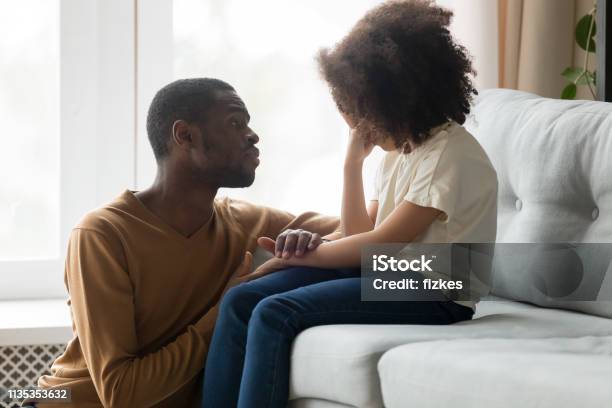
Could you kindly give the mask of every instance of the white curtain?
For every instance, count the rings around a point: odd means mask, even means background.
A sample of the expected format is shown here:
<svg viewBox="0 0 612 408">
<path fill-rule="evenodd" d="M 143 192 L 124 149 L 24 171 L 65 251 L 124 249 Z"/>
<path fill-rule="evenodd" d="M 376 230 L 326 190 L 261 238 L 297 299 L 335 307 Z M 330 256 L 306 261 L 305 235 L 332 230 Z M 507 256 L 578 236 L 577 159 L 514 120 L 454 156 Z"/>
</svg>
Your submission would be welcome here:
<svg viewBox="0 0 612 408">
<path fill-rule="evenodd" d="M 468 48 L 474 58 L 474 64 L 477 71 L 476 84 L 479 89 L 501 87 L 524 90 L 547 97 L 558 98 L 567 82 L 560 74 L 564 69 L 571 66 L 580 67 L 584 64 L 584 52 L 574 42 L 574 29 L 577 21 L 593 7 L 594 0 L 437 0 L 437 4 L 453 9 L 455 16 L 451 29 L 458 40 Z M 593 99 L 585 87 L 579 87 L 577 99 Z M 589 66 L 591 70 L 595 65 L 595 59 L 592 55 Z"/>
</svg>

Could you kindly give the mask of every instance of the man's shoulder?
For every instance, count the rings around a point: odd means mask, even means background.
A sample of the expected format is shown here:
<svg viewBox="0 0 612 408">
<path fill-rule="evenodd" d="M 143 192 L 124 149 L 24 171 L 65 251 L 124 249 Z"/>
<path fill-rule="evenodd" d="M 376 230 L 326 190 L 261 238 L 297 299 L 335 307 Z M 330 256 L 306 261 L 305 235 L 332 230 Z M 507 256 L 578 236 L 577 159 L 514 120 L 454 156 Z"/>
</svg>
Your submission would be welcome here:
<svg viewBox="0 0 612 408">
<path fill-rule="evenodd" d="M 271 215 L 278 215 L 288 217 L 292 217 L 292 215 L 285 211 L 262 205 L 253 203 L 245 200 L 226 197 L 215 198 L 215 205 L 218 215 L 231 218 L 240 222 L 244 222 L 248 220 L 256 220 Z"/>
<path fill-rule="evenodd" d="M 134 217 L 134 212 L 132 209 L 127 196 L 128 192 L 126 191 L 111 201 L 92 210 L 85 214 L 77 223 L 73 229 L 93 231 L 107 235 L 111 235 L 117 232 L 119 226 L 126 223 L 129 219 Z"/>
<path fill-rule="evenodd" d="M 239 199 L 224 197 L 215 199 L 215 205 L 218 217 L 222 217 L 226 225 L 233 225 L 249 235 L 259 236 L 262 234 L 269 234 L 271 229 L 275 231 L 280 228 L 279 225 L 286 226 L 295 216 L 289 212 Z"/>
</svg>

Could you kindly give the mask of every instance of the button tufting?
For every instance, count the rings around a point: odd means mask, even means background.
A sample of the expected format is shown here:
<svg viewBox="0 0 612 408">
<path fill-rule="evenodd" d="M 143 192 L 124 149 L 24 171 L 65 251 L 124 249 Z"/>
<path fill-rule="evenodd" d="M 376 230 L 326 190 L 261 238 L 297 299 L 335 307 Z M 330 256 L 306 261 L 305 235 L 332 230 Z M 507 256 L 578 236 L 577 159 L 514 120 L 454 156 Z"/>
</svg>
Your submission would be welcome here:
<svg viewBox="0 0 612 408">
<path fill-rule="evenodd" d="M 517 199 L 515 203 L 515 208 L 516 206 L 517 211 L 521 211 L 523 204 L 521 200 L 519 199 Z"/>
<path fill-rule="evenodd" d="M 598 208 L 594 208 L 592 212 L 592 219 L 595 220 L 598 218 L 599 214 L 599 210 Z"/>
</svg>

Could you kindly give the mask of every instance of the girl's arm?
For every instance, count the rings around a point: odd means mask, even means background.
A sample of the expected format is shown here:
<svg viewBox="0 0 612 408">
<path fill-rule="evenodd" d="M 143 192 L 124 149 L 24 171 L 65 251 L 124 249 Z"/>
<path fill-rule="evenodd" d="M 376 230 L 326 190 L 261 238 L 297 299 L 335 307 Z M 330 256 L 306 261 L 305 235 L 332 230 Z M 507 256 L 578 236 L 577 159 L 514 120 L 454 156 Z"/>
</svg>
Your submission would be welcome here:
<svg viewBox="0 0 612 408">
<path fill-rule="evenodd" d="M 378 206 L 378 201 L 373 200 L 369 202 L 367 209 L 367 214 L 371 221 L 374 226 L 377 218 Z M 337 240 L 344 237 L 344 236 L 341 230 L 338 230 L 323 237 L 323 239 L 331 241 Z"/>
<path fill-rule="evenodd" d="M 351 129 L 349 137 L 349 142 L 344 165 L 344 177 L 341 216 L 341 228 L 343 236 L 347 237 L 353 235 L 374 230 L 375 220 L 371 215 L 373 213 L 367 208 L 364 194 L 362 173 L 364 160 L 373 150 L 374 144 L 361 134 L 358 126 Z M 350 127 L 352 123 L 349 119 L 345 118 Z"/>
<path fill-rule="evenodd" d="M 286 260 L 282 260 L 277 267 L 292 266 L 306 266 L 324 268 L 338 268 L 359 266 L 361 262 L 361 250 L 364 245 L 387 243 L 408 243 L 427 230 L 433 221 L 441 214 L 440 210 L 429 207 L 423 207 L 404 200 L 389 216 L 383 223 L 373 230 L 357 234 L 331 242 L 322 244 L 315 250 L 306 254 L 300 258 L 293 258 Z"/>
<path fill-rule="evenodd" d="M 367 211 L 365 200 L 362 175 L 363 161 L 352 161 L 346 160 L 344 167 L 344 178 L 341 217 L 341 223 L 343 235 L 347 237 L 356 234 L 374 230 L 374 224 Z"/>
</svg>

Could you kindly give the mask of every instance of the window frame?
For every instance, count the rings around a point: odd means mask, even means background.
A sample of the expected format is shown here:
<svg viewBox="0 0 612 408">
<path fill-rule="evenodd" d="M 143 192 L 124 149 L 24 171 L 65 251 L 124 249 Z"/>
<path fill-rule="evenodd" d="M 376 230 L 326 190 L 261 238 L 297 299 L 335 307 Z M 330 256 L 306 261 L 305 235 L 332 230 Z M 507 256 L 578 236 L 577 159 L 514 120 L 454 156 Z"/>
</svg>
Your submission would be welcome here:
<svg viewBox="0 0 612 408">
<path fill-rule="evenodd" d="M 156 91 L 174 79 L 173 0 L 59 0 L 60 14 L 60 149 L 60 208 L 58 256 L 52 259 L 13 261 L 0 261 L 0 276 L 4 279 L 0 289 L 0 300 L 39 299 L 65 298 L 67 294 L 63 277 L 67 246 L 71 231 L 81 218 L 93 209 L 110 201 L 127 188 L 137 190 L 148 186 L 155 176 L 156 166 L 146 132 L 146 118 L 148 107 Z M 366 173 L 373 173 L 376 167 L 372 166 Z"/>
<path fill-rule="evenodd" d="M 7 261 L 0 261 L 0 274 L 4 283 L 0 287 L 0 300 L 59 298 L 66 297 L 66 289 L 63 284 L 63 267 L 70 231 L 84 214 L 116 196 L 124 189 L 135 185 L 136 138 L 135 113 L 135 54 L 136 0 L 59 0 L 60 84 L 59 116 L 60 193 L 58 254 L 57 258 Z"/>
</svg>

